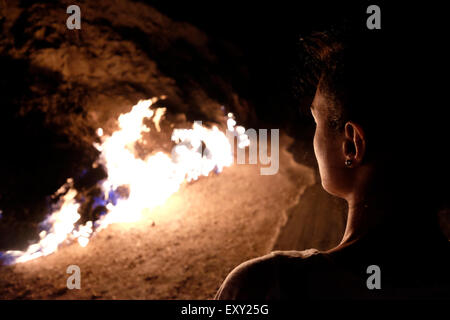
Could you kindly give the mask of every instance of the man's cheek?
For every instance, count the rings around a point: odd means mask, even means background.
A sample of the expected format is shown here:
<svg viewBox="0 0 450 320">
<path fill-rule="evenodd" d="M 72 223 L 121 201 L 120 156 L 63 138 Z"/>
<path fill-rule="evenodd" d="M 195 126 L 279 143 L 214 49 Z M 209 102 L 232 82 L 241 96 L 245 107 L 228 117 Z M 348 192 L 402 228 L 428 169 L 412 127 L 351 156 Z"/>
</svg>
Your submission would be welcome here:
<svg viewBox="0 0 450 320">
<path fill-rule="evenodd" d="M 316 160 L 318 155 L 317 152 L 317 140 L 316 135 L 315 133 L 313 140 L 313 145 L 314 153 L 316 157 Z"/>
<path fill-rule="evenodd" d="M 316 158 L 318 162 L 322 162 L 323 161 L 325 156 L 326 156 L 326 140 L 324 139 L 323 132 L 318 128 L 317 128 L 314 136 L 313 143 L 314 150 Z"/>
<path fill-rule="evenodd" d="M 320 134 L 317 133 L 317 130 L 313 140 L 313 147 L 316 159 L 318 165 L 319 171 L 320 176 L 323 177 L 324 157 L 323 142 L 321 139 Z"/>
</svg>

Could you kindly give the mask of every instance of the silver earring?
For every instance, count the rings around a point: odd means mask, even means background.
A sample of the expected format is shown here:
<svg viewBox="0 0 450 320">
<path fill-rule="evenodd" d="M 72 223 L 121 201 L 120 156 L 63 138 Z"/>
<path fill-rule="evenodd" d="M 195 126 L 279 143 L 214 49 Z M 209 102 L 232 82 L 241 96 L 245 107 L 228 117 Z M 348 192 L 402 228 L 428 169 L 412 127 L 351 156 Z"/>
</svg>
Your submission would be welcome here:
<svg viewBox="0 0 450 320">
<path fill-rule="evenodd" d="M 348 167 L 352 165 L 352 160 L 348 159 L 345 161 L 345 165 Z"/>
</svg>

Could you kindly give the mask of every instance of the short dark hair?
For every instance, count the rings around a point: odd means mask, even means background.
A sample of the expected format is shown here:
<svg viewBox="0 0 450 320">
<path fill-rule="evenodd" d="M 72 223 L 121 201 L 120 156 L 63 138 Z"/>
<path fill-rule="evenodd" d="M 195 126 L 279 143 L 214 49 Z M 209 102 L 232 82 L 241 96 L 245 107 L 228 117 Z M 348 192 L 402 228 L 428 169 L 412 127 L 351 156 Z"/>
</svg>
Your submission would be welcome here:
<svg viewBox="0 0 450 320">
<path fill-rule="evenodd" d="M 422 43 L 412 34 L 390 32 L 389 37 L 381 32 L 356 31 L 343 28 L 313 34 L 302 39 L 301 46 L 308 55 L 309 73 L 303 76 L 307 79 L 304 83 L 314 83 L 330 101 L 329 124 L 338 130 L 343 129 L 345 123 L 351 120 L 361 125 L 366 133 L 368 158 L 380 160 L 385 169 L 383 172 L 391 182 L 401 182 L 405 188 L 395 190 L 416 203 L 420 200 L 428 208 L 435 207 L 448 202 L 448 197 L 440 183 L 443 178 L 448 179 L 448 157 L 443 154 L 448 137 L 442 124 L 444 111 L 441 105 L 436 105 L 434 101 L 440 92 L 436 90 L 430 70 L 440 70 L 435 64 L 442 64 L 429 44 Z M 424 164 L 423 154 L 426 158 L 432 149 L 432 164 Z M 431 52 L 436 57 L 436 61 L 429 57 Z M 433 105 L 433 113 L 426 109 Z"/>
<path fill-rule="evenodd" d="M 385 47 L 380 44 L 381 37 L 353 32 L 344 29 L 325 32 L 315 33 L 301 41 L 310 56 L 310 76 L 322 93 L 330 102 L 327 106 L 328 110 L 328 122 L 331 128 L 338 130 L 343 130 L 345 123 L 351 120 L 362 126 L 370 143 L 368 150 L 369 154 L 376 154 L 373 150 L 384 140 L 383 134 L 390 120 L 390 116 L 387 111 L 392 91 L 388 80 L 389 74 L 385 69 L 390 63 L 385 52 Z M 383 130 L 378 130 L 383 122 Z M 383 148 L 387 147 L 384 142 Z"/>
</svg>

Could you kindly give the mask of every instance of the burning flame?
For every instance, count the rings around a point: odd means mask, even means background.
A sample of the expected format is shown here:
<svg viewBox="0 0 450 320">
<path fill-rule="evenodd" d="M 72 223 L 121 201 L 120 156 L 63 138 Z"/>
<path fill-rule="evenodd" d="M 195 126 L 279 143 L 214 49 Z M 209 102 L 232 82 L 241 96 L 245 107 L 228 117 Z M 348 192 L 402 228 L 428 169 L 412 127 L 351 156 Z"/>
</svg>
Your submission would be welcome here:
<svg viewBox="0 0 450 320">
<path fill-rule="evenodd" d="M 206 176 L 213 171 L 217 173 L 233 163 L 233 148 L 230 139 L 236 136 L 239 149 L 249 145 L 249 141 L 244 128 L 237 126 L 232 114 L 228 114 L 227 127 L 227 135 L 215 126 L 208 128 L 202 126 L 200 122 L 194 122 L 192 129 L 173 129 L 172 140 L 176 143 L 170 155 L 160 152 L 147 156 L 144 160 L 135 156 L 135 143 L 142 142 L 142 134 L 151 130 L 143 124 L 143 119 L 152 119 L 157 131 L 161 130 L 159 123 L 166 112 L 165 107 L 154 110 L 149 107 L 159 99 L 140 100 L 130 112 L 120 115 L 118 119 L 119 129 L 109 136 L 105 136 L 102 128 L 97 128 L 97 134 L 102 141 L 93 145 L 100 151 L 100 157 L 92 166 L 104 166 L 109 176 L 99 184 L 103 194 L 102 202 L 108 211 L 96 221 L 89 221 L 82 225 L 76 225 L 81 216 L 78 212 L 80 205 L 76 200 L 77 192 L 73 185 L 73 179 L 69 179 L 52 197 L 60 197 L 60 207 L 49 215 L 40 225 L 47 229 L 39 233 L 40 241 L 29 246 L 26 251 L 9 250 L 4 253 L 3 257 L 7 264 L 24 262 L 54 253 L 63 242 L 76 240 L 83 248 L 88 244 L 91 236 L 113 223 L 140 221 L 143 212 L 164 204 L 173 193 L 177 192 L 182 184 Z M 128 196 L 121 196 L 120 188 L 126 188 Z"/>
</svg>

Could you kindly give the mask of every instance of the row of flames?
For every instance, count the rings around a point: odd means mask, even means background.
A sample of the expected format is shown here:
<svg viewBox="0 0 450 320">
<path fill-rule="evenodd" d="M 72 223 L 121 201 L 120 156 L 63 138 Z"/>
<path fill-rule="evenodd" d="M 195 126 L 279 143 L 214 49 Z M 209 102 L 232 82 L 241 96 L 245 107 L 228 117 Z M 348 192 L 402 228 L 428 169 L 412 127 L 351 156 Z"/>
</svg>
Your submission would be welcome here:
<svg viewBox="0 0 450 320">
<path fill-rule="evenodd" d="M 151 130 L 143 124 L 143 119 L 151 119 L 155 125 L 156 130 L 160 131 L 160 120 L 165 115 L 166 108 L 151 109 L 151 105 L 159 99 L 140 100 L 130 112 L 120 115 L 118 119 L 119 129 L 107 137 L 100 128 L 96 131 L 102 142 L 94 144 L 101 154 L 92 167 L 105 166 L 108 177 L 99 183 L 103 194 L 102 203 L 108 211 L 96 221 L 89 221 L 82 225 L 76 223 L 81 217 L 79 213 L 80 203 L 76 200 L 77 192 L 71 178 L 52 196 L 61 198 L 58 207 L 40 224 L 47 227 L 39 235 L 41 240 L 29 246 L 25 251 L 10 250 L 2 254 L 4 263 L 9 264 L 24 262 L 54 253 L 62 243 L 76 241 L 84 248 L 92 236 L 112 223 L 135 222 L 141 220 L 143 212 L 161 205 L 185 183 L 207 175 L 214 170 L 217 174 L 233 163 L 233 143 L 230 143 L 230 133 L 233 140 L 237 136 L 238 148 L 245 148 L 250 143 L 243 127 L 237 126 L 232 114 L 228 114 L 227 135 L 215 126 L 211 128 L 204 127 L 198 122 L 194 122 L 192 129 L 173 129 L 172 138 L 175 144 L 170 155 L 162 152 L 150 155 L 143 159 L 135 156 L 135 142 L 143 142 L 143 133 Z M 125 185 L 128 189 L 128 197 L 120 196 L 117 190 Z"/>
</svg>

